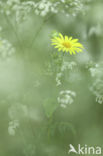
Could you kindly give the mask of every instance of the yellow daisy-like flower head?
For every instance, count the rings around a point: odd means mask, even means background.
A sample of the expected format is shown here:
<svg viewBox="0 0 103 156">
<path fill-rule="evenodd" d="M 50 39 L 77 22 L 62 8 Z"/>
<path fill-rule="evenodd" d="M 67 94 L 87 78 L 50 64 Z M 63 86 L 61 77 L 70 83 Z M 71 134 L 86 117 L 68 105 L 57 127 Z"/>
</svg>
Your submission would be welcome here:
<svg viewBox="0 0 103 156">
<path fill-rule="evenodd" d="M 54 36 L 51 40 L 52 41 L 52 45 L 56 46 L 54 47 L 58 49 L 58 51 L 68 52 L 71 54 L 69 55 L 76 54 L 76 51 L 78 53 L 83 51 L 83 47 L 84 48 L 82 44 L 78 42 L 78 39 L 72 39 L 72 37 L 64 36 L 63 38 L 63 36 L 60 32 L 58 36 Z"/>
</svg>

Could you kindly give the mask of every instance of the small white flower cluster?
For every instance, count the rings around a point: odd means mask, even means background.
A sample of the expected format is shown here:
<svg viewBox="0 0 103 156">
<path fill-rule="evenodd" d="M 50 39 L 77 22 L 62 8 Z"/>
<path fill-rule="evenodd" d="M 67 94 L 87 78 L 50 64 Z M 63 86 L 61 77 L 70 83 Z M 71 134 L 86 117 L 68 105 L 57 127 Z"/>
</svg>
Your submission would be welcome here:
<svg viewBox="0 0 103 156">
<path fill-rule="evenodd" d="M 16 17 L 16 21 L 18 22 L 26 19 L 31 11 L 37 15 L 44 16 L 45 16 L 49 13 L 53 13 L 54 14 L 62 12 L 62 13 L 66 14 L 66 16 L 72 15 L 75 16 L 82 10 L 83 11 L 85 10 L 84 3 L 82 0 L 71 0 L 73 1 L 69 0 L 68 1 L 64 0 L 55 0 L 55 2 L 50 0 L 40 0 L 36 2 L 27 0 L 29 1 L 13 0 L 7 0 L 6 2 L 0 1 L 0 11 L 1 13 L 5 13 L 7 15 L 11 15 L 12 12 L 14 12 Z"/>
<path fill-rule="evenodd" d="M 66 108 L 67 106 L 68 105 L 72 104 L 74 100 L 74 98 L 76 95 L 76 93 L 70 90 L 62 90 L 64 91 L 60 91 L 59 96 L 57 99 L 57 100 L 61 107 Z"/>
<path fill-rule="evenodd" d="M 81 10 L 84 11 L 84 2 L 81 0 L 74 0 L 70 1 L 72 0 L 65 1 L 67 0 L 62 0 L 58 1 L 60 0 L 55 0 L 55 3 L 54 1 L 46 0 L 42 0 L 37 3 L 36 4 L 36 8 L 35 13 L 38 15 L 44 16 L 51 12 L 52 13 L 58 13 L 62 12 L 63 13 L 67 15 L 65 16 L 67 16 L 71 15 L 76 16 Z"/>
<path fill-rule="evenodd" d="M 58 74 L 57 72 L 56 79 L 56 85 L 58 86 L 62 84 L 61 81 L 62 75 L 63 77 L 63 72 L 66 70 L 71 70 L 76 66 L 77 66 L 76 62 L 72 62 L 74 61 L 70 62 L 64 61 L 61 67 L 61 70 Z"/>
<path fill-rule="evenodd" d="M 6 2 L 0 1 L 0 13 L 2 13 L 3 15 L 3 13 L 7 15 L 10 15 L 12 13 L 13 9 L 13 6 L 14 8 L 16 4 L 17 5 L 21 2 L 18 0 L 7 0 Z"/>
<path fill-rule="evenodd" d="M 10 135 L 14 136 L 15 134 L 16 128 L 20 127 L 19 126 L 19 121 L 18 120 L 14 120 L 9 122 L 8 131 L 9 135 Z"/>
<path fill-rule="evenodd" d="M 53 3 L 47 0 L 42 0 L 38 2 L 30 1 L 23 2 L 19 0 L 7 0 L 6 2 L 2 2 L 1 0 L 0 5 L 0 11 L 1 13 L 5 13 L 7 15 L 11 15 L 12 13 L 13 12 L 14 12 L 16 17 L 16 21 L 19 22 L 25 20 L 26 20 L 26 19 L 31 11 L 33 11 L 36 15 L 45 16 L 50 12 L 55 13 L 57 13 L 57 8 L 56 10 L 57 3 Z"/>
<path fill-rule="evenodd" d="M 96 102 L 99 102 L 97 103 L 102 104 L 103 102 L 103 80 L 100 80 L 98 79 L 94 81 L 92 87 L 91 85 L 90 89 L 92 92 L 96 97 Z"/>
<path fill-rule="evenodd" d="M 92 77 L 94 77 L 98 75 L 99 74 L 101 74 L 100 70 L 98 70 L 99 65 L 97 64 L 93 67 L 89 68 L 90 73 Z M 98 74 L 98 72 L 99 72 L 99 73 Z"/>
<path fill-rule="evenodd" d="M 97 103 L 102 104 L 103 102 L 103 95 L 97 95 L 96 93 L 96 102 L 99 102 Z"/>
<path fill-rule="evenodd" d="M 27 107 L 25 105 L 18 103 L 14 104 L 16 105 L 11 105 L 11 106 L 8 110 L 8 115 L 11 121 L 9 123 L 8 129 L 8 133 L 13 136 L 15 135 L 16 128 L 19 127 L 19 122 L 22 117 L 26 117 L 28 113 Z"/>
<path fill-rule="evenodd" d="M 10 57 L 11 55 L 15 53 L 15 49 L 12 45 L 12 44 L 7 41 L 7 40 L 0 38 L 0 58 L 3 59 Z"/>
<path fill-rule="evenodd" d="M 76 62 L 71 61 L 73 62 L 69 62 L 65 61 L 64 63 L 63 61 L 63 64 L 61 68 L 61 71 L 67 70 L 65 69 L 71 70 L 76 66 L 77 66 Z"/>
<path fill-rule="evenodd" d="M 67 16 L 71 15 L 75 16 L 80 12 L 84 10 L 84 8 L 83 1 L 81 0 L 72 0 L 74 1 L 69 0 L 68 3 L 65 3 L 64 8 L 65 8 L 62 12 L 66 13 Z"/>
<path fill-rule="evenodd" d="M 31 1 L 21 2 L 21 0 L 8 0 L 5 2 L 0 2 L 0 12 L 5 14 L 8 15 L 13 15 L 14 14 L 16 18 L 16 22 L 22 21 L 26 19 L 28 15 L 31 11 L 33 9 L 36 7 L 35 2 Z"/>
<path fill-rule="evenodd" d="M 16 19 L 17 23 L 22 22 L 22 21 L 26 20 L 29 14 L 32 10 L 35 11 L 33 10 L 37 7 L 36 6 L 35 2 L 31 1 L 28 1 L 24 2 L 18 3 L 20 4 L 14 7 L 13 8 L 16 13 Z"/>
<path fill-rule="evenodd" d="M 89 70 L 91 74 L 91 75 L 93 78 L 93 84 L 90 88 L 90 89 L 92 92 L 96 97 L 96 101 L 100 104 L 102 104 L 103 102 L 103 65 L 101 64 L 96 64 L 95 66 L 90 68 Z"/>
<path fill-rule="evenodd" d="M 51 1 L 45 0 L 41 0 L 40 2 L 36 3 L 36 8 L 35 12 L 36 14 L 41 16 L 45 16 L 50 12 L 54 13 L 58 13 L 58 11 L 57 7 L 59 2 L 52 3 Z"/>
</svg>

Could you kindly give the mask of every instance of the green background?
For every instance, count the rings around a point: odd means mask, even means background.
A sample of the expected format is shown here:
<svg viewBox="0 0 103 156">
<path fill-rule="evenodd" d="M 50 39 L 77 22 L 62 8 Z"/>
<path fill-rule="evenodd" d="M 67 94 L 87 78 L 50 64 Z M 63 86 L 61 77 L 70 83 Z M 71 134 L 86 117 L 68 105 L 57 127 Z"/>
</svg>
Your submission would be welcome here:
<svg viewBox="0 0 103 156">
<path fill-rule="evenodd" d="M 31 12 L 24 21 L 21 21 L 18 25 L 15 21 L 15 16 L 12 12 L 10 16 L 0 13 L 0 25 L 3 29 L 0 33 L 0 37 L 1 37 L 7 40 L 15 47 L 16 51 L 12 56 L 5 58 L 0 57 L 0 156 L 57 156 L 55 155 L 64 156 L 68 156 L 69 144 L 73 144 L 76 149 L 78 144 L 92 146 L 103 146 L 103 105 L 96 102 L 96 97 L 91 93 L 90 88 L 94 80 L 91 76 L 87 66 L 91 66 L 93 64 L 102 62 L 103 58 L 103 6 L 102 1 L 99 0 L 95 1 L 95 0 L 83 7 L 90 7 L 85 13 L 84 9 L 76 16 L 70 15 L 68 18 L 64 13 L 52 14 L 49 13 L 46 17 L 42 17 Z M 73 36 L 73 38 L 78 38 L 85 48 L 83 53 L 75 55 L 70 55 L 67 52 L 63 57 L 62 53 L 58 53 L 51 45 L 51 34 L 54 30 L 60 32 L 64 35 Z M 72 90 L 76 92 L 76 96 L 73 103 L 65 108 L 60 107 L 57 101 L 57 98 L 61 90 Z M 61 64 L 62 57 L 68 62 L 74 61 L 77 65 L 71 70 L 65 72 L 62 78 L 62 85 L 56 87 L 56 82 L 55 80 L 58 69 Z M 19 120 L 19 125 L 15 130 L 15 136 L 9 135 L 8 130 L 9 122 L 13 120 Z M 9 116 L 12 111 L 13 117 Z M 58 55 L 60 56 L 60 60 L 58 60 Z M 50 63 L 50 69 L 48 68 Z"/>
</svg>

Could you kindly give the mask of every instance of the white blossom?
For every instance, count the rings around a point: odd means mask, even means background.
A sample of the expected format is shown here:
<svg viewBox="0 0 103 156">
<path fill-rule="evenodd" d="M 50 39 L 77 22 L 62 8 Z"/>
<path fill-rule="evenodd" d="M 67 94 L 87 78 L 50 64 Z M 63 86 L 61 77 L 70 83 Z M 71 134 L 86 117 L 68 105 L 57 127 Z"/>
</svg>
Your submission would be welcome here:
<svg viewBox="0 0 103 156">
<path fill-rule="evenodd" d="M 15 53 L 15 49 L 12 45 L 12 44 L 7 41 L 7 40 L 0 38 L 0 58 L 4 59 L 10 57 L 11 55 Z"/>
<path fill-rule="evenodd" d="M 69 105 L 72 104 L 74 100 L 74 97 L 76 97 L 76 93 L 70 90 L 64 90 L 60 91 L 59 95 L 57 99 L 57 100 L 61 107 L 62 107 L 66 108 L 68 104 Z"/>
<path fill-rule="evenodd" d="M 16 128 L 20 127 L 19 126 L 19 121 L 18 120 L 14 120 L 9 122 L 8 131 L 9 135 L 10 135 L 14 136 L 15 134 Z"/>
</svg>

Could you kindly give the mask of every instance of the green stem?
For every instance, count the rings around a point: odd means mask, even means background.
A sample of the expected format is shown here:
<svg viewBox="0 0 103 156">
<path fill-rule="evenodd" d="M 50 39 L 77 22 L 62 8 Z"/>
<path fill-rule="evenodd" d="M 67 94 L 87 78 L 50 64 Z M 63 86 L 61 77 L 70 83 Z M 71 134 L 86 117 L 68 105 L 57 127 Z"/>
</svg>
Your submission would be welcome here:
<svg viewBox="0 0 103 156">
<path fill-rule="evenodd" d="M 42 24 L 41 24 L 33 38 L 30 44 L 30 49 L 32 47 L 35 42 L 35 41 L 37 38 L 39 34 L 46 22 L 48 22 L 49 19 L 53 16 L 55 16 L 53 15 L 55 14 L 51 15 L 43 20 Z"/>
</svg>

